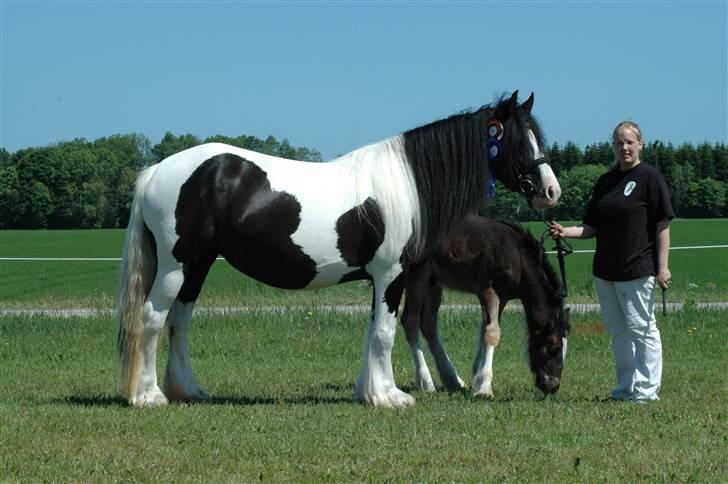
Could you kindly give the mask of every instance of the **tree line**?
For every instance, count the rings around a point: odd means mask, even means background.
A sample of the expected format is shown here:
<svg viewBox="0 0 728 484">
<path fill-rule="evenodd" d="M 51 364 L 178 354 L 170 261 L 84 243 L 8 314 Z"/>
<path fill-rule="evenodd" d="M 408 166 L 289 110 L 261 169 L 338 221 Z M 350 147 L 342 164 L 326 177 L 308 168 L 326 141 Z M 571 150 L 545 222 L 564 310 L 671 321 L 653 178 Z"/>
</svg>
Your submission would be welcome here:
<svg viewBox="0 0 728 484">
<path fill-rule="evenodd" d="M 128 221 L 133 187 L 138 171 L 175 153 L 204 142 L 221 142 L 284 158 L 312 161 L 323 161 L 320 152 L 311 148 L 291 146 L 287 139 L 279 140 L 271 136 L 265 139 L 244 135 L 233 137 L 218 135 L 203 139 L 190 134 L 178 136 L 168 132 L 158 144 L 152 145 L 148 138 L 139 134 L 116 135 L 91 141 L 80 139 L 62 142 L 50 146 L 22 149 L 12 153 L 0 147 L 0 229 L 61 229 L 124 228 Z M 673 146 L 659 141 L 645 146 L 642 156 L 643 160 L 658 167 L 665 176 L 672 193 L 674 209 L 679 217 L 690 218 L 728 217 L 728 147 L 723 143 Z M 548 211 L 547 217 L 562 220 L 580 220 L 597 178 L 616 164 L 610 142 L 587 145 L 583 150 L 570 141 L 563 146 L 555 143 L 547 149 L 547 155 L 563 189 L 563 195 L 558 206 Z M 499 184 L 496 190 L 496 197 L 482 207 L 481 213 L 488 216 L 513 218 L 521 221 L 536 220 L 537 216 L 518 197 Z"/>
<path fill-rule="evenodd" d="M 657 167 L 665 177 L 671 192 L 673 207 L 679 218 L 715 218 L 728 217 L 728 147 L 722 143 L 711 144 L 703 143 L 698 145 L 684 144 L 678 147 L 658 141 L 645 146 L 641 156 L 642 160 Z M 562 188 L 562 196 L 557 207 L 549 210 L 546 216 L 558 220 L 581 220 L 591 195 L 592 188 L 601 175 L 617 165 L 611 143 L 605 142 L 587 146 L 583 151 L 570 142 L 563 146 L 554 143 L 546 152 Z M 538 216 L 519 200 L 517 195 L 507 191 L 503 186 L 497 186 L 496 198 L 480 212 L 484 215 L 494 217 L 506 217 L 524 221 L 539 220 Z"/>
<path fill-rule="evenodd" d="M 0 229 L 74 229 L 126 227 L 129 217 L 133 187 L 139 171 L 175 153 L 205 142 L 221 142 L 280 157 L 321 162 L 321 155 L 317 150 L 292 146 L 286 138 L 280 141 L 271 135 L 264 140 L 253 136 L 230 137 L 217 135 L 202 140 L 191 134 L 177 136 L 168 132 L 158 144 L 152 146 L 148 138 L 139 134 L 115 135 L 90 142 L 83 139 L 62 142 L 46 147 L 22 149 L 12 154 L 0 147 Z"/>
</svg>

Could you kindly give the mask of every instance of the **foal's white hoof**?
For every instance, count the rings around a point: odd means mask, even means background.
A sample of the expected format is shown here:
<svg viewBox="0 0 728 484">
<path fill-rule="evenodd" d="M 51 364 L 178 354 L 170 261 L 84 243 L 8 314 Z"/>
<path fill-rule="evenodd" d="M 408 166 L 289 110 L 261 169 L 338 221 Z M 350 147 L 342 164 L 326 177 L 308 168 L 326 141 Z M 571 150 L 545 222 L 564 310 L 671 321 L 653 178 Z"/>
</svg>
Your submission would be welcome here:
<svg viewBox="0 0 728 484">
<path fill-rule="evenodd" d="M 485 379 L 481 377 L 476 376 L 473 380 L 473 396 L 488 399 L 492 399 L 494 395 L 493 394 L 491 383 Z"/>
<path fill-rule="evenodd" d="M 432 380 L 433 379 L 427 378 L 417 378 L 415 383 L 418 389 L 424 392 L 429 393 L 435 393 L 437 390 L 435 385 Z"/>
</svg>

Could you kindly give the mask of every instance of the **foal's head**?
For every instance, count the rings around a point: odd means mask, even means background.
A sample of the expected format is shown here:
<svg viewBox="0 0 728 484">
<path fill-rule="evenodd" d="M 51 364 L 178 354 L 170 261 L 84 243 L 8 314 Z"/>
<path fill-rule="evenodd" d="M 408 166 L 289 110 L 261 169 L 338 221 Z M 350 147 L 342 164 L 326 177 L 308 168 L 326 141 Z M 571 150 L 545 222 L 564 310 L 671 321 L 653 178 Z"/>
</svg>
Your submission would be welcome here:
<svg viewBox="0 0 728 484">
<path fill-rule="evenodd" d="M 542 245 L 528 232 L 524 231 L 527 241 L 525 252 L 531 257 L 524 257 L 524 268 L 523 273 L 526 284 L 523 286 L 526 293 L 521 297 L 527 314 L 529 334 L 528 343 L 531 370 L 535 373 L 535 385 L 546 394 L 555 394 L 560 386 L 567 346 L 566 339 L 570 330 L 570 320 L 569 308 L 565 309 L 561 282 L 554 269 L 547 259 Z"/>
<path fill-rule="evenodd" d="M 554 394 L 559 390 L 567 346 L 566 339 L 570 326 L 569 319 L 569 309 L 563 309 L 562 305 L 555 315 L 554 319 L 550 320 L 544 325 L 532 330 L 529 337 L 529 352 L 531 369 L 535 375 L 535 385 L 545 394 Z"/>
</svg>

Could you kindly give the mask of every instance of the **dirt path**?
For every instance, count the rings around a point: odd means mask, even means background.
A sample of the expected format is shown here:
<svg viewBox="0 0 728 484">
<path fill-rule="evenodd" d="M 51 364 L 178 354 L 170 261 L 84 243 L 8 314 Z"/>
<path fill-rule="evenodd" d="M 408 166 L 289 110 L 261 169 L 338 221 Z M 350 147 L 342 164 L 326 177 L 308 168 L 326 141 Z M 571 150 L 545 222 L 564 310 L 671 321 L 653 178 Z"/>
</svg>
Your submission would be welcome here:
<svg viewBox="0 0 728 484">
<path fill-rule="evenodd" d="M 221 307 L 201 307 L 194 309 L 197 314 L 225 315 L 264 312 L 311 311 L 331 311 L 349 313 L 366 312 L 370 310 L 370 306 L 362 305 L 328 305 L 312 307 L 313 306 L 243 306 Z M 32 308 L 10 309 L 0 308 L 0 317 L 46 317 L 62 319 L 77 318 L 86 318 L 102 316 L 114 317 L 114 311 L 110 309 L 74 308 L 67 309 L 57 308 Z M 573 312 L 578 313 L 599 312 L 599 304 L 566 304 Z M 708 309 L 723 310 L 728 309 L 728 302 L 713 302 L 709 303 L 696 303 L 695 306 L 699 309 Z M 480 310 L 478 305 L 444 305 L 442 309 L 447 311 Z M 684 303 L 667 303 L 668 312 L 682 309 Z M 510 311 L 523 311 L 522 306 L 513 302 L 505 310 Z M 659 302 L 658 311 L 663 311 Z"/>
</svg>

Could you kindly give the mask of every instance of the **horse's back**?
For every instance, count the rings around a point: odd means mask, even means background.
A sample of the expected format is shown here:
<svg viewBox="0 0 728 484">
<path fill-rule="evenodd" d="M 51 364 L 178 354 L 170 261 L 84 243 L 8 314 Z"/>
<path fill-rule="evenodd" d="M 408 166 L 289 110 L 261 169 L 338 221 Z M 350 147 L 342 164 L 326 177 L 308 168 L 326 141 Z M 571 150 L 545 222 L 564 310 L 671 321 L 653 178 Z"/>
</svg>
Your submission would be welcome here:
<svg viewBox="0 0 728 484">
<path fill-rule="evenodd" d="M 436 274 L 439 281 L 448 287 L 467 292 L 476 292 L 485 287 L 496 285 L 509 289 L 515 286 L 521 274 L 521 252 L 524 248 L 523 241 L 523 232 L 506 222 L 473 215 L 468 215 L 448 235 L 435 252 L 433 259 Z"/>
<path fill-rule="evenodd" d="M 328 286 L 354 279 L 369 278 L 363 268 L 377 257 L 397 260 L 379 250 L 390 231 L 385 231 L 382 213 L 368 181 L 357 175 L 354 165 L 359 159 L 353 156 L 326 163 L 302 162 L 274 157 L 218 143 L 197 146 L 176 154 L 159 163 L 144 195 L 143 208 L 145 221 L 161 250 L 167 249 L 177 263 L 195 264 L 220 254 L 238 270 L 269 285 L 290 289 Z"/>
</svg>

